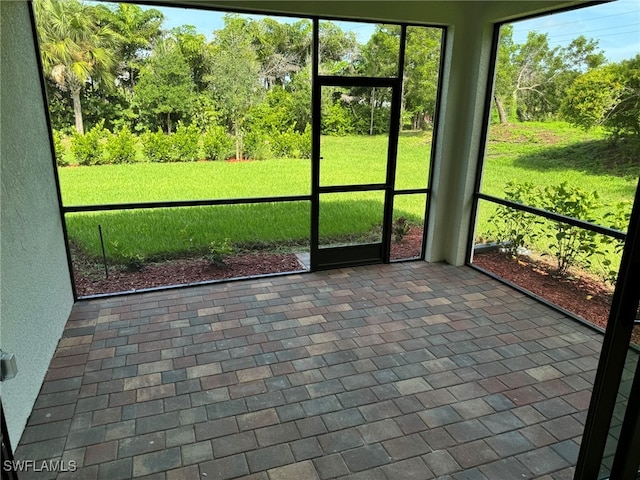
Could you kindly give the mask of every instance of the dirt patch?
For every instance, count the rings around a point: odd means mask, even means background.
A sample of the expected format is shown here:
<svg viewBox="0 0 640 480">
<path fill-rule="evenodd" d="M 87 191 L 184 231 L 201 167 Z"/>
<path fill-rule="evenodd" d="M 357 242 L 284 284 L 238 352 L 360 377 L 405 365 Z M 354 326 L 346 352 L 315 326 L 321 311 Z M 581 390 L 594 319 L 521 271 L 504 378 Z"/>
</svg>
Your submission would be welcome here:
<svg viewBox="0 0 640 480">
<path fill-rule="evenodd" d="M 537 129 L 523 132 L 522 124 L 516 123 L 512 124 L 500 124 L 492 125 L 490 131 L 489 142 L 500 143 L 515 143 L 517 144 L 532 143 L 544 145 L 555 145 L 563 141 L 562 137 L 551 130 L 541 129 Z"/>
</svg>

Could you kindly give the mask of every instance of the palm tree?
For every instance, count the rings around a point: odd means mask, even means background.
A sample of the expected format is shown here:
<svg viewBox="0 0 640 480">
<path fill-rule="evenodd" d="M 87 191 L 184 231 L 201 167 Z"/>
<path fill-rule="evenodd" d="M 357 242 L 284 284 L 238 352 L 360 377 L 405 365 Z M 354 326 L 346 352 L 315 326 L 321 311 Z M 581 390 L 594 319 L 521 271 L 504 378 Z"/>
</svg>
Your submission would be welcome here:
<svg viewBox="0 0 640 480">
<path fill-rule="evenodd" d="M 81 92 L 86 83 L 102 83 L 107 88 L 112 88 L 114 78 L 112 72 L 114 57 L 112 53 L 116 36 L 109 26 L 99 26 L 96 22 L 93 8 L 77 0 L 36 0 L 34 5 L 40 44 L 42 62 L 45 74 L 62 90 L 69 92 L 73 103 L 76 130 L 80 133 L 84 133 L 81 101 Z"/>
<path fill-rule="evenodd" d="M 107 24 L 118 35 L 118 45 L 116 57 L 121 60 L 121 64 L 116 66 L 120 85 L 132 91 L 135 85 L 142 61 L 148 54 L 156 40 L 160 38 L 162 32 L 160 28 L 164 19 L 163 13 L 156 9 L 149 9 L 143 10 L 140 6 L 133 4 L 121 3 L 114 7 L 110 6 L 100 5 L 95 6 L 100 25 Z"/>
</svg>

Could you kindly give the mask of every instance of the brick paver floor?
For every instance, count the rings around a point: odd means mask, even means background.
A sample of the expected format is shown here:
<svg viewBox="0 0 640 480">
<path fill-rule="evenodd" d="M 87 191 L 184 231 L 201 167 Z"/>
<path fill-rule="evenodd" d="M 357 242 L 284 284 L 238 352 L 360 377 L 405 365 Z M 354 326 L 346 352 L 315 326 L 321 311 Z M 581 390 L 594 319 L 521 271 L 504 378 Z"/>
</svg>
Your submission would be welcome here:
<svg viewBox="0 0 640 480">
<path fill-rule="evenodd" d="M 227 479 L 241 477 L 258 480 L 353 479 L 572 479 L 602 335 L 470 268 L 417 262 L 275 277 L 79 302 L 74 308 L 16 453 L 17 459 L 62 460 L 61 467 L 77 466 L 76 472 L 58 472 L 58 478 L 105 479 Z M 31 473 L 20 478 L 55 478 L 57 473 Z"/>
</svg>

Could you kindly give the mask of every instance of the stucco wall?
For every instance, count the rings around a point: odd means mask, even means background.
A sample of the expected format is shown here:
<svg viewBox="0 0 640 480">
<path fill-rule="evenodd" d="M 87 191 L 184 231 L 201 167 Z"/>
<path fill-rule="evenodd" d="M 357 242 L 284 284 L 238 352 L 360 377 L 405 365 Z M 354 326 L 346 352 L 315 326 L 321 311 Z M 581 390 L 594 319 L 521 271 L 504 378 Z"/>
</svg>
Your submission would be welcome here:
<svg viewBox="0 0 640 480">
<path fill-rule="evenodd" d="M 16 353 L 19 372 L 15 379 L 0 383 L 0 392 L 12 444 L 15 448 L 29 416 L 73 303 L 73 299 L 58 204 L 47 125 L 27 2 L 21 1 L 0 2 L 1 55 L 0 70 L 0 173 L 1 183 L 0 206 L 0 341 L 1 350 Z"/>
</svg>

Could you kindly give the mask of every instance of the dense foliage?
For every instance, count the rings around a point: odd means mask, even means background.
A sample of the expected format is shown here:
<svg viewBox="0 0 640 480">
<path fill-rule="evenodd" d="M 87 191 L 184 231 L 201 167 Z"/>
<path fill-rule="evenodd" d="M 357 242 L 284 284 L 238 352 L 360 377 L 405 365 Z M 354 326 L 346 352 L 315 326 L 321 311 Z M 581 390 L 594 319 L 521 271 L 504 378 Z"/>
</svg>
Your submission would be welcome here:
<svg viewBox="0 0 640 480">
<path fill-rule="evenodd" d="M 84 3 L 80 0 L 35 0 L 35 9 L 53 128 L 68 135 L 84 133 L 99 124 L 108 132 L 120 132 L 119 147 L 129 149 L 129 153 L 117 152 L 118 140 L 112 139 L 103 160 L 82 158 L 83 163 L 128 162 L 141 156 L 129 154 L 132 144 L 143 150 L 160 152 L 159 162 L 173 157 L 170 139 L 152 140 L 158 131 L 171 136 L 180 124 L 197 130 L 200 151 L 185 157 L 223 158 L 310 157 L 312 23 L 307 19 L 286 23 L 267 17 L 250 17 L 234 14 L 224 15 L 224 27 L 214 32 L 211 40 L 188 25 L 168 30 L 163 28 L 164 19 L 161 11 L 132 4 Z M 582 127 L 602 126 L 616 136 L 640 135 L 640 58 L 608 64 L 596 41 L 580 36 L 564 47 L 550 47 L 547 35 L 531 31 L 524 44 L 514 43 L 512 26 L 502 27 L 494 92 L 495 115 L 501 123 L 562 118 Z M 400 26 L 378 24 L 366 43 L 359 43 L 354 32 L 341 30 L 339 23 L 321 20 L 319 26 L 319 69 L 321 74 L 385 77 L 397 75 L 400 44 Z M 401 102 L 402 128 L 415 130 L 430 128 L 435 113 L 441 46 L 441 29 L 411 26 L 407 30 Z M 337 135 L 388 133 L 391 91 L 387 88 L 322 87 L 322 134 Z M 80 140 L 74 139 L 75 148 L 81 150 Z"/>
<path fill-rule="evenodd" d="M 599 235 L 593 231 L 558 221 L 548 220 L 528 212 L 503 205 L 499 205 L 489 220 L 491 228 L 485 233 L 500 245 L 504 251 L 515 258 L 530 248 L 539 250 L 544 254 L 554 255 L 557 275 L 567 275 L 572 268 L 579 267 L 598 272 L 606 282 L 615 283 L 617 272 L 612 266 L 610 245 L 614 244 L 614 251 L 619 257 L 622 243 L 610 237 Z M 571 186 L 567 181 L 543 187 L 536 187 L 530 182 L 522 182 L 508 181 L 504 188 L 505 198 L 517 203 L 534 207 L 575 219 L 591 223 L 604 223 L 617 230 L 626 231 L 630 216 L 628 205 L 621 203 L 615 206 L 605 205 L 608 212 L 604 218 L 598 218 L 597 210 L 603 206 L 597 191 L 590 192 L 579 187 Z M 594 268 L 594 259 L 598 264 L 598 269 Z"/>
<path fill-rule="evenodd" d="M 35 5 L 54 130 L 76 136 L 100 123 L 106 136 L 119 131 L 119 141 L 113 138 L 104 159 L 82 158 L 88 164 L 129 162 L 133 155 L 116 153 L 116 145 L 129 149 L 133 133 L 138 150 L 153 161 L 169 161 L 177 155 L 172 145 L 179 139 L 160 138 L 158 131 L 173 137 L 179 124 L 198 129 L 200 156 L 213 159 L 224 158 L 310 157 L 312 22 L 306 19 L 284 24 L 272 18 L 254 18 L 233 14 L 224 15 L 224 27 L 214 32 L 211 41 L 188 25 L 169 30 L 163 29 L 163 16 L 160 11 L 131 4 L 109 5 L 84 3 L 80 0 L 36 0 Z M 337 23 L 321 20 L 319 28 L 321 74 L 340 75 L 397 76 L 400 30 L 399 26 L 377 25 L 373 36 L 363 45 L 358 42 L 354 33 L 342 30 Z M 441 29 L 408 27 L 402 106 L 405 127 L 416 129 L 429 127 L 434 115 L 440 55 Z M 327 87 L 322 90 L 322 130 L 328 134 L 377 134 L 389 132 L 390 89 Z M 106 140 L 102 140 L 94 157 L 100 156 Z M 95 147 L 97 131 L 90 140 Z"/>
</svg>

